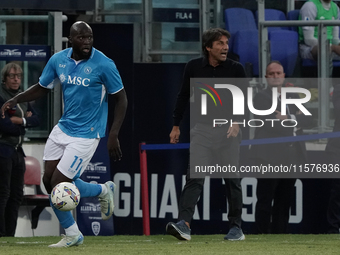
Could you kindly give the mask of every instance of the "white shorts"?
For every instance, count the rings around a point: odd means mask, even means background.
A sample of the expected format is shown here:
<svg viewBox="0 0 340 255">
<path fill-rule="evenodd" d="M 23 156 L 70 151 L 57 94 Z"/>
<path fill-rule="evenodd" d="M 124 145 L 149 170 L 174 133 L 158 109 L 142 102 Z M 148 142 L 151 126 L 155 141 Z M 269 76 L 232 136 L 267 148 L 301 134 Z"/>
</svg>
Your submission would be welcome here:
<svg viewBox="0 0 340 255">
<path fill-rule="evenodd" d="M 299 46 L 300 51 L 300 55 L 302 59 L 309 59 L 314 60 L 314 59 L 311 53 L 312 47 L 301 43 Z M 331 59 L 334 60 L 340 60 L 340 56 L 338 55 L 334 52 L 332 52 L 331 55 Z"/>
<path fill-rule="evenodd" d="M 64 175 L 70 179 L 74 180 L 80 177 L 84 171 L 90 161 L 92 157 L 95 152 L 100 140 L 100 138 L 89 139 L 85 138 L 71 137 L 66 134 L 56 125 L 50 134 L 45 146 L 43 161 L 57 160 L 61 159 L 57 166 L 58 170 Z"/>
</svg>

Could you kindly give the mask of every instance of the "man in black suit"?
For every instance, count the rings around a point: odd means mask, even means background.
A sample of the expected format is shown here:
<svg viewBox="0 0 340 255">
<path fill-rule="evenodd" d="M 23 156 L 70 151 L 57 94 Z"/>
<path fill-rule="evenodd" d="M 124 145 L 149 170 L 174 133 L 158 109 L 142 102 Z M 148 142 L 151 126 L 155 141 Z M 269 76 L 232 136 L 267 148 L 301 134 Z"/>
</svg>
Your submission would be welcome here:
<svg viewBox="0 0 340 255">
<path fill-rule="evenodd" d="M 332 179 L 331 190 L 327 213 L 328 229 L 328 233 L 333 234 L 339 234 L 340 222 L 340 179 Z M 328 154 L 330 162 L 333 166 L 340 163 L 340 137 L 335 138 L 329 138 L 326 148 L 326 153 Z M 340 84 L 336 84 L 334 88 L 332 99 L 334 107 L 334 113 L 335 121 L 333 129 L 333 132 L 337 132 L 340 131 Z"/>
<path fill-rule="evenodd" d="M 224 29 L 218 28 L 210 28 L 203 33 L 202 40 L 202 48 L 204 57 L 194 59 L 189 61 L 185 68 L 183 78 L 182 86 L 178 95 L 173 116 L 174 124 L 170 136 L 170 143 L 175 144 L 179 142 L 180 134 L 180 123 L 193 91 L 193 89 L 190 84 L 190 78 L 226 78 L 239 80 L 239 78 L 245 78 L 245 72 L 243 66 L 239 63 L 227 58 L 230 33 Z M 212 125 L 211 113 L 208 118 L 203 117 L 199 118 L 190 132 L 191 136 L 191 143 L 190 148 L 191 162 L 197 162 L 202 159 L 202 165 L 208 165 L 216 159 L 211 159 L 215 151 L 220 164 L 226 166 L 230 165 L 238 167 L 239 161 L 239 148 L 242 136 L 240 127 L 236 122 L 231 125 L 221 125 L 214 127 Z M 193 178 L 189 167 L 187 171 L 186 183 L 182 191 L 179 202 L 179 208 L 178 222 L 169 222 L 166 227 L 166 232 L 180 240 L 191 240 L 191 222 L 195 211 L 195 207 L 202 192 L 205 178 Z M 241 180 L 238 176 L 231 178 L 224 178 L 229 207 L 228 217 L 229 221 L 229 233 L 223 238 L 226 240 L 236 241 L 245 239 L 241 226 L 242 221 L 241 217 L 242 211 L 242 193 Z M 232 110 L 232 105 L 233 101 L 228 97 L 220 112 L 216 111 L 219 115 L 223 113 L 223 118 L 236 120 L 233 115 Z M 246 84 L 238 84 L 239 89 L 245 90 Z M 198 96 L 197 91 L 194 96 Z"/>
<path fill-rule="evenodd" d="M 284 83 L 285 75 L 281 62 L 273 61 L 267 65 L 265 78 L 266 77 L 268 86 L 265 90 L 259 91 L 254 98 L 254 107 L 258 110 L 266 110 L 271 108 L 272 104 L 272 88 L 276 87 L 278 91 L 279 99 L 275 113 L 264 116 L 254 116 L 255 119 L 261 119 L 264 124 L 262 127 L 256 127 L 255 134 L 255 139 L 271 138 L 298 135 L 302 133 L 302 127 L 308 126 L 312 117 L 303 115 L 297 107 L 291 104 L 287 105 L 286 115 L 281 114 L 281 105 L 280 100 L 281 88 Z M 289 219 L 289 211 L 291 204 L 291 200 L 296 179 L 294 178 L 275 178 L 265 179 L 259 178 L 257 184 L 257 202 L 255 212 L 255 220 L 259 233 L 286 233 Z M 304 142 L 283 143 L 255 145 L 251 146 L 251 156 L 255 161 L 257 165 L 268 165 L 275 166 L 305 163 L 307 159 L 305 144 Z M 284 127 L 280 122 L 287 119 L 293 119 L 299 124 L 295 127 Z M 287 98 L 299 98 L 298 94 L 287 94 Z M 279 121 L 268 122 L 266 119 L 278 119 Z"/>
</svg>

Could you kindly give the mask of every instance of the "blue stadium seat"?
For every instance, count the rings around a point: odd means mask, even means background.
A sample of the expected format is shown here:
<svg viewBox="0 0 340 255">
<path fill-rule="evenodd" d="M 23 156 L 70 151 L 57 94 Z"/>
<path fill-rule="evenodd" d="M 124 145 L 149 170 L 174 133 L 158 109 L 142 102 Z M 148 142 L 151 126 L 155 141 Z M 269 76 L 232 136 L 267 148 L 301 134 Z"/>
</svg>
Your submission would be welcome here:
<svg viewBox="0 0 340 255">
<path fill-rule="evenodd" d="M 254 76 L 258 76 L 259 74 L 259 67 L 258 58 L 259 60 L 258 51 L 258 31 L 253 29 L 250 30 L 240 30 L 235 34 L 234 39 L 234 51 L 232 51 L 238 55 L 239 55 L 239 61 L 245 68 L 247 64 L 247 63 L 251 63 L 253 67 L 252 71 Z"/>
<path fill-rule="evenodd" d="M 299 9 L 295 10 L 292 10 L 287 13 L 287 20 L 297 20 L 299 19 L 300 11 Z M 290 27 L 290 30 L 296 31 L 297 32 L 298 31 L 298 27 L 297 26 L 294 26 Z"/>
<path fill-rule="evenodd" d="M 292 75 L 294 71 L 297 59 L 299 54 L 298 47 L 298 33 L 294 31 L 286 30 L 274 30 L 269 32 L 268 40 L 270 40 L 270 44 L 271 60 L 277 60 L 281 62 L 284 68 L 285 72 L 288 77 Z"/>
<path fill-rule="evenodd" d="M 286 17 L 286 15 L 282 11 L 274 9 L 265 9 L 265 19 L 266 21 L 273 20 L 287 20 Z M 268 27 L 268 32 L 275 30 L 280 30 L 284 29 L 285 30 L 289 30 L 289 28 L 287 27 Z M 256 24 L 258 24 L 258 10 L 257 12 L 256 10 L 255 15 Z"/>
<path fill-rule="evenodd" d="M 225 28 L 231 33 L 231 37 L 229 43 L 229 50 L 234 52 L 234 37 L 237 32 L 241 30 L 257 30 L 255 19 L 253 14 L 250 10 L 242 8 L 229 8 L 225 10 Z"/>
</svg>

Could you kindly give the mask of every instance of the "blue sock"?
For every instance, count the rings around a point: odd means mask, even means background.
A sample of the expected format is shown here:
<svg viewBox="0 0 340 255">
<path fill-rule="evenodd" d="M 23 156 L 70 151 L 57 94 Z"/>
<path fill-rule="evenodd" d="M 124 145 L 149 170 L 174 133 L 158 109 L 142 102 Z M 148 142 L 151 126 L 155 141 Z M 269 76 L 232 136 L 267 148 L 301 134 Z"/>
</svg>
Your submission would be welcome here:
<svg viewBox="0 0 340 255">
<path fill-rule="evenodd" d="M 90 197 L 97 197 L 102 192 L 102 188 L 101 185 L 97 184 L 93 184 L 91 183 L 85 182 L 79 178 L 78 177 L 75 181 L 74 179 L 74 183 L 78 188 L 80 192 L 81 198 Z"/>
<path fill-rule="evenodd" d="M 71 211 L 61 211 L 55 208 L 52 203 L 51 200 L 51 196 L 49 195 L 50 200 L 50 204 L 61 225 L 64 229 L 65 229 L 71 226 L 75 223 L 75 221 L 72 215 Z"/>
</svg>

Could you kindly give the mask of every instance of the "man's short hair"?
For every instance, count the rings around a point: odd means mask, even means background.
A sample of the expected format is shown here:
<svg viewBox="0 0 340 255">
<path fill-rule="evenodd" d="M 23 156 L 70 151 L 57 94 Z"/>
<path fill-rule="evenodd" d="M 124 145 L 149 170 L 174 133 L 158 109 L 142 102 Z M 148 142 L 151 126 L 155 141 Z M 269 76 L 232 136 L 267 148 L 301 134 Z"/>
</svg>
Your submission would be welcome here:
<svg viewBox="0 0 340 255">
<path fill-rule="evenodd" d="M 271 64 L 275 63 L 281 66 L 282 66 L 283 70 L 284 69 L 282 63 L 280 61 L 276 60 L 272 60 L 267 64 L 266 69 L 266 73 L 268 68 Z"/>
<path fill-rule="evenodd" d="M 202 49 L 205 56 L 208 56 L 208 52 L 206 49 L 206 47 L 212 48 L 213 42 L 219 40 L 222 36 L 226 36 L 228 39 L 232 36 L 230 34 L 227 30 L 220 28 L 210 28 L 203 33 L 202 40 Z"/>
<path fill-rule="evenodd" d="M 12 62 L 7 64 L 6 64 L 1 71 L 1 76 L 2 82 L 5 82 L 6 78 L 9 74 L 11 69 L 13 68 L 16 71 L 18 71 L 22 73 L 23 72 L 21 66 L 20 66 L 17 64 Z"/>
<path fill-rule="evenodd" d="M 277 60 L 272 60 L 267 64 L 266 68 L 267 67 L 272 64 L 275 63 L 280 65 L 283 66 L 281 62 Z"/>
</svg>

